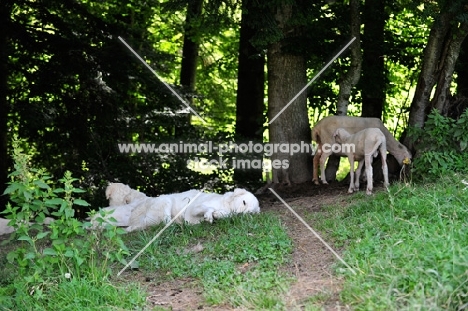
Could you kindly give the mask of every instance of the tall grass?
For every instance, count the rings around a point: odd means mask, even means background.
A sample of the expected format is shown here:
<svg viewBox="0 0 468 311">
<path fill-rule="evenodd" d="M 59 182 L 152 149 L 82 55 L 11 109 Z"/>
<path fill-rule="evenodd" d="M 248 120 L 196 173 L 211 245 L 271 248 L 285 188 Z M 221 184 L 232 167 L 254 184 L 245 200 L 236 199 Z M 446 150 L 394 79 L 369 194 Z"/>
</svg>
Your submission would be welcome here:
<svg viewBox="0 0 468 311">
<path fill-rule="evenodd" d="M 439 179 L 438 183 L 422 185 L 396 185 L 390 188 L 390 193 L 381 192 L 370 198 L 360 194 L 353 196 L 354 203 L 345 208 L 333 207 L 327 211 L 335 216 L 325 218 L 320 226 L 332 232 L 331 236 L 338 245 L 346 245 L 344 260 L 358 271 L 357 275 L 347 274 L 342 297 L 345 303 L 351 304 L 356 310 L 456 310 L 462 307 L 467 307 L 468 299 L 468 190 L 463 182 L 463 177 L 456 174 Z"/>
</svg>

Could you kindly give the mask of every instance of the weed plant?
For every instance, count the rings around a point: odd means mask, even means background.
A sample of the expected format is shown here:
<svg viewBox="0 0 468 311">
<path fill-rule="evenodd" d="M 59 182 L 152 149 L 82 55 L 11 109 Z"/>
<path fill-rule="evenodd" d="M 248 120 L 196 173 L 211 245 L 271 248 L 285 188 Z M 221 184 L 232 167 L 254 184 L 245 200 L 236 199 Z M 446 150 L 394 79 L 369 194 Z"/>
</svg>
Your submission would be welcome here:
<svg viewBox="0 0 468 311">
<path fill-rule="evenodd" d="M 441 115 L 435 108 L 429 115 L 423 129 L 415 128 L 410 128 L 409 135 L 414 140 L 417 152 L 415 156 L 413 168 L 414 176 L 419 179 L 430 180 L 436 179 L 441 175 L 451 174 L 453 172 L 468 172 L 468 154 L 466 150 L 468 146 L 468 109 L 456 120 Z"/>
<path fill-rule="evenodd" d="M 344 209 L 340 207 L 330 208 L 331 217 L 325 217 L 320 226 L 330 232 L 337 245 L 347 245 L 343 260 L 356 269 L 357 275 L 346 272 L 342 297 L 345 303 L 350 304 L 357 310 L 460 310 L 466 308 L 468 304 L 468 228 L 466 224 L 468 217 L 468 190 L 466 185 L 468 177 L 455 174 L 439 178 L 437 183 L 422 185 L 405 185 L 399 184 L 391 187 L 388 193 L 380 192 L 369 198 L 361 194 L 353 195 L 354 203 Z M 339 271 L 348 271 L 339 267 Z"/>
<path fill-rule="evenodd" d="M 102 230 L 88 230 L 90 223 L 83 223 L 74 217 L 74 206 L 88 206 L 87 202 L 75 197 L 84 191 L 73 186 L 75 180 L 68 171 L 60 181 L 61 187 L 55 187 L 51 177 L 43 170 L 28 167 L 32 157 L 22 151 L 20 139 L 14 138 L 13 147 L 14 171 L 9 175 L 11 179 L 4 193 L 10 196 L 10 200 L 4 212 L 6 218 L 10 219 L 10 223 L 16 230 L 1 248 L 0 268 L 7 277 L 0 280 L 0 308 L 16 310 L 47 310 L 56 309 L 60 306 L 67 306 L 66 310 L 82 310 L 83 306 L 112 304 L 112 297 L 120 297 L 118 306 L 123 306 L 127 298 L 139 304 L 145 303 L 144 295 L 140 292 L 138 298 L 134 298 L 134 291 L 130 291 L 128 296 L 118 294 L 124 290 L 111 286 L 107 279 L 111 273 L 111 264 L 119 262 L 124 263 L 124 258 L 128 251 L 119 235 L 124 231 L 113 226 L 109 226 Z M 55 219 L 49 226 L 45 226 L 44 219 L 51 216 Z M 5 248 L 11 250 L 5 255 Z M 101 291 L 103 294 L 90 295 Z M 74 296 L 71 301 L 69 296 Z"/>
</svg>

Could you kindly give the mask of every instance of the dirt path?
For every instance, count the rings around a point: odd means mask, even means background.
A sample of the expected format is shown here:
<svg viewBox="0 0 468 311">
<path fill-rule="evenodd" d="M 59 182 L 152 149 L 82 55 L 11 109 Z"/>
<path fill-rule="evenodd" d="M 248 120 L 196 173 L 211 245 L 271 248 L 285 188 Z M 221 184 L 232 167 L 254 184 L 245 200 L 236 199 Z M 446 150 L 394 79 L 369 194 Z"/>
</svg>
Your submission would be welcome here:
<svg viewBox="0 0 468 311">
<path fill-rule="evenodd" d="M 339 301 L 339 294 L 341 287 L 341 280 L 333 275 L 331 267 L 336 261 L 334 255 L 290 212 L 288 208 L 269 191 L 259 196 L 262 212 L 278 214 L 287 228 L 289 234 L 293 240 L 294 248 L 291 261 L 284 269 L 298 280 L 291 285 L 290 290 L 285 295 L 284 300 L 287 304 L 287 310 L 304 310 L 304 305 L 308 303 L 327 310 L 346 310 L 350 309 Z M 190 310 L 235 310 L 231 307 L 227 306 L 208 307 L 204 304 L 201 290 L 195 286 L 195 281 L 190 279 L 182 279 L 155 285 L 148 283 L 148 301 L 151 306 L 159 306 L 181 311 Z M 301 216 L 308 213 L 319 212 L 324 205 L 337 204 L 345 204 L 347 185 L 340 185 L 321 187 L 309 184 L 300 186 L 277 188 L 276 192 Z M 307 221 L 313 229 L 313 221 Z M 149 280 L 140 280 L 144 283 Z"/>
</svg>

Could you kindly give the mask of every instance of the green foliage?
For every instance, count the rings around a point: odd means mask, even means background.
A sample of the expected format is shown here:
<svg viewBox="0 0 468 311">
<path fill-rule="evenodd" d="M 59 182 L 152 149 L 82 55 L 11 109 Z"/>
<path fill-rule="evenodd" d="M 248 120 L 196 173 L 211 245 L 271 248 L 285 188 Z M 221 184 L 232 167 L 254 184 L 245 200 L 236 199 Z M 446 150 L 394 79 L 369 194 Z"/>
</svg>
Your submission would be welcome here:
<svg viewBox="0 0 468 311">
<path fill-rule="evenodd" d="M 410 129 L 409 135 L 414 139 L 417 152 L 414 162 L 414 174 L 418 177 L 429 178 L 435 178 L 453 172 L 466 172 L 468 169 L 466 163 L 468 163 L 468 154 L 466 151 L 468 144 L 468 109 L 456 120 L 442 116 L 435 108 L 429 115 L 422 129 L 414 128 Z"/>
<path fill-rule="evenodd" d="M 64 186 L 54 188 L 51 177 L 43 170 L 36 169 L 29 167 L 31 155 L 25 154 L 20 146 L 20 142 L 16 137 L 13 143 L 13 156 L 15 169 L 10 175 L 11 181 L 4 193 L 9 195 L 11 201 L 4 212 L 10 223 L 16 230 L 10 237 L 10 241 L 15 240 L 20 241 L 18 246 L 7 254 L 8 263 L 17 267 L 17 273 L 20 280 L 15 288 L 15 294 L 17 298 L 22 295 L 23 291 L 27 291 L 38 301 L 46 299 L 49 290 L 53 290 L 59 283 L 82 279 L 98 283 L 107 279 L 111 271 L 111 264 L 117 262 L 124 263 L 124 256 L 128 254 L 127 249 L 120 237 L 124 230 L 111 226 L 103 230 L 88 231 L 89 223 L 82 223 L 74 217 L 74 206 L 88 206 L 87 202 L 75 196 L 84 192 L 72 185 L 77 180 L 72 177 L 70 172 L 66 172 L 64 177 L 58 181 Z M 53 216 L 54 220 L 46 227 L 44 221 L 46 216 Z"/>
<path fill-rule="evenodd" d="M 344 253 L 344 260 L 356 269 L 357 275 L 346 272 L 344 285 L 341 296 L 345 304 L 349 304 L 356 310 L 459 310 L 467 303 L 466 293 L 468 289 L 466 269 L 468 262 L 467 250 L 468 246 L 466 219 L 468 215 L 466 204 L 468 198 L 467 175 L 450 174 L 439 179 L 437 183 L 424 185 L 398 185 L 390 187 L 390 191 L 377 193 L 373 198 L 368 198 L 364 195 L 357 197 L 353 195 L 353 203 L 345 209 L 341 206 L 327 210 L 334 215 L 321 222 L 321 227 L 332 233 L 333 239 L 347 244 L 347 249 Z M 337 271 L 347 271 L 339 267 Z"/>
<path fill-rule="evenodd" d="M 219 304 L 228 303 L 234 306 L 241 306 L 253 309 L 276 309 L 283 304 L 277 294 L 283 291 L 289 282 L 288 277 L 278 272 L 279 266 L 287 262 L 292 251 L 292 243 L 279 219 L 271 214 L 264 213 L 257 215 L 240 215 L 218 220 L 213 224 L 205 223 L 197 225 L 182 225 L 169 227 L 162 236 L 146 249 L 139 259 L 139 269 L 149 272 L 156 271 L 159 279 L 189 277 L 196 278 L 204 288 L 204 295 L 207 302 L 211 304 Z M 159 226 L 146 231 L 127 235 L 129 248 L 137 252 L 163 227 Z"/>
</svg>

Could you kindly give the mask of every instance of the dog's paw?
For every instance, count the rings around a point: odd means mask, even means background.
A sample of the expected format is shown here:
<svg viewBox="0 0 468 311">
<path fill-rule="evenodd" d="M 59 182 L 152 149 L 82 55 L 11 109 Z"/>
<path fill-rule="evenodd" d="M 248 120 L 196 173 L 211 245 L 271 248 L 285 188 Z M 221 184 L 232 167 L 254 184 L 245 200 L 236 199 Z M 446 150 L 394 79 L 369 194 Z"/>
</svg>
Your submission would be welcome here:
<svg viewBox="0 0 468 311">
<path fill-rule="evenodd" d="M 213 223 L 213 213 L 206 213 L 204 216 L 204 220 L 210 223 Z"/>
</svg>

